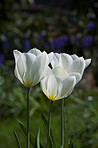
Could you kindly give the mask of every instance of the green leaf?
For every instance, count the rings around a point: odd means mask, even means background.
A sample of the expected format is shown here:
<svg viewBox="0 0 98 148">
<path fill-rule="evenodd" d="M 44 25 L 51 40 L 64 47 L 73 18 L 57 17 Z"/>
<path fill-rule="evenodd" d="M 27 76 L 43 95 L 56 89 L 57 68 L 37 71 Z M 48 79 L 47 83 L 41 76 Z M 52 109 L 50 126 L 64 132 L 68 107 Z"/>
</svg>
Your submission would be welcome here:
<svg viewBox="0 0 98 148">
<path fill-rule="evenodd" d="M 13 130 L 14 135 L 16 140 L 17 146 L 18 148 L 22 148 L 21 147 L 20 141 L 17 134 L 15 130 Z"/>
<path fill-rule="evenodd" d="M 21 121 L 18 120 L 18 122 L 22 131 L 26 137 L 27 130 L 26 132 L 26 128 Z M 30 143 L 32 146 L 33 147 L 34 142 L 35 138 L 30 132 Z"/>
<path fill-rule="evenodd" d="M 50 135 L 49 142 L 49 146 L 50 148 L 54 147 L 57 148 L 57 147 L 54 136 L 53 137 L 52 130 L 50 130 Z M 48 122 L 45 116 L 42 114 L 42 119 L 45 129 L 47 135 L 48 133 Z"/>
<path fill-rule="evenodd" d="M 40 148 L 40 131 L 39 129 L 37 136 L 37 148 Z"/>
<path fill-rule="evenodd" d="M 37 148 L 35 145 L 35 143 L 36 139 L 34 135 L 30 132 L 30 143 L 32 147 L 33 148 Z M 18 120 L 19 126 L 20 124 L 21 129 L 25 136 L 26 136 L 26 128 L 22 122 Z M 40 143 L 40 148 L 45 148 L 41 145 Z"/>
<path fill-rule="evenodd" d="M 45 129 L 46 133 L 48 133 L 48 122 L 44 115 L 42 113 L 42 119 Z"/>
<path fill-rule="evenodd" d="M 27 131 L 26 133 L 26 128 L 20 120 L 18 120 L 18 122 L 24 134 L 26 135 Z"/>
<path fill-rule="evenodd" d="M 76 148 L 76 147 L 70 139 L 70 143 L 68 144 L 68 148 Z"/>
</svg>

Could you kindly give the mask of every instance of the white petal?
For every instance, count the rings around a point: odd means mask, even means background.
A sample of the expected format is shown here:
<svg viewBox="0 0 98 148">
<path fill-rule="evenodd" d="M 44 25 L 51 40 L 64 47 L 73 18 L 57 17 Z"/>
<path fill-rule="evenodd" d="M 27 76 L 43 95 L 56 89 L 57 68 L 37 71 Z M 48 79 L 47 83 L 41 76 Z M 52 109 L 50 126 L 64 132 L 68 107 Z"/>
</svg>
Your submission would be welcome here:
<svg viewBox="0 0 98 148">
<path fill-rule="evenodd" d="M 52 74 L 48 77 L 47 82 L 47 88 L 48 96 L 50 97 L 51 96 L 55 97 L 57 94 L 57 90 L 58 84 L 54 75 Z"/>
<path fill-rule="evenodd" d="M 72 90 L 73 92 L 74 87 L 76 84 L 76 78 L 73 76 L 67 78 L 63 81 L 62 82 L 61 89 L 59 88 L 58 96 L 55 96 L 58 98 L 56 100 L 66 97 L 71 94 Z M 60 95 L 59 96 L 59 94 L 60 94 Z"/>
<path fill-rule="evenodd" d="M 85 62 L 85 68 L 89 66 L 88 65 L 91 63 L 91 59 L 86 59 Z M 74 59 L 73 60 L 79 59 L 79 57 L 75 54 L 74 54 L 70 56 Z"/>
<path fill-rule="evenodd" d="M 41 52 L 39 49 L 35 48 L 31 49 L 28 53 L 31 53 L 35 55 L 36 56 L 37 56 L 42 53 Z"/>
<path fill-rule="evenodd" d="M 20 51 L 16 50 L 13 51 L 13 52 L 15 59 L 15 68 L 14 72 L 16 77 L 23 83 L 22 80 L 22 78 L 18 71 L 17 66 L 17 62 L 22 53 Z M 20 66 L 21 66 L 21 65 L 20 64 Z"/>
<path fill-rule="evenodd" d="M 68 75 L 64 69 L 62 68 L 64 67 L 57 66 L 59 67 L 54 67 L 52 70 L 55 75 L 59 76 L 64 80 Z"/>
<path fill-rule="evenodd" d="M 42 80 L 41 81 L 41 88 L 44 94 L 48 97 L 47 88 L 47 78 L 46 77 Z"/>
<path fill-rule="evenodd" d="M 61 54 L 59 61 L 61 67 L 62 66 L 65 70 L 66 71 L 68 72 L 70 67 L 71 67 L 73 60 L 71 56 L 67 54 Z"/>
<path fill-rule="evenodd" d="M 86 59 L 85 62 L 86 66 L 85 64 L 85 68 L 88 67 L 91 62 L 91 59 Z"/>
<path fill-rule="evenodd" d="M 19 57 L 22 53 L 21 52 L 17 50 L 13 50 L 13 53 L 15 58 L 15 62 L 16 64 Z"/>
<path fill-rule="evenodd" d="M 57 66 L 58 66 L 60 55 L 61 54 L 55 53 L 54 52 L 53 60 L 52 58 L 51 64 L 53 68 Z"/>
<path fill-rule="evenodd" d="M 28 85 L 32 85 L 33 75 L 32 71 L 33 67 L 34 60 L 36 59 L 36 56 L 30 53 L 24 53 L 23 56 L 24 63 L 25 65 L 25 69 L 24 73 L 23 78 L 25 84 L 28 83 L 30 84 Z"/>
<path fill-rule="evenodd" d="M 32 70 L 33 76 L 34 78 L 32 83 L 33 83 L 37 84 L 45 75 L 47 71 L 48 66 L 47 62 L 47 58 L 48 58 L 46 53 L 44 52 L 45 53 L 41 53 L 41 54 L 37 56 L 32 66 Z"/>
<path fill-rule="evenodd" d="M 57 95 L 57 91 L 58 83 L 57 83 L 55 75 L 52 73 L 50 75 L 46 75 L 46 76 L 41 82 L 41 86 L 42 90 L 47 97 L 51 100 L 54 101 L 55 96 Z"/>
<path fill-rule="evenodd" d="M 76 84 L 81 80 L 82 76 L 80 73 L 74 72 L 72 72 L 68 75 L 71 76 L 75 76 L 76 78 Z"/>
<path fill-rule="evenodd" d="M 50 63 L 53 59 L 54 53 L 52 52 L 48 54 L 49 62 Z"/>
<path fill-rule="evenodd" d="M 15 74 L 17 78 L 22 82 L 20 83 L 24 83 L 23 76 L 26 71 L 25 60 L 24 56 L 25 55 L 21 54 L 18 59 L 19 60 L 15 60 L 17 61 L 15 69 Z"/>
<path fill-rule="evenodd" d="M 78 59 L 79 57 L 75 54 L 71 55 L 71 56 L 73 59 L 74 60 Z"/>
<path fill-rule="evenodd" d="M 69 73 L 72 72 L 76 72 L 81 74 L 82 75 L 85 68 L 85 62 L 83 58 L 81 58 L 83 57 L 79 58 L 73 61 L 73 62 L 70 68 Z"/>
</svg>

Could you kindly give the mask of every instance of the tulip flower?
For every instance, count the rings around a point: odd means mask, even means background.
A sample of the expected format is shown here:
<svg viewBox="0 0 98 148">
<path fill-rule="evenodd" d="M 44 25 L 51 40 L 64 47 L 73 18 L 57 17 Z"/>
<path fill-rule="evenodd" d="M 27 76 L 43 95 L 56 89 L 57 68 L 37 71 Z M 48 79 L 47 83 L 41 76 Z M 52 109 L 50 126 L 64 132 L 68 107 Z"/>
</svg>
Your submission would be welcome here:
<svg viewBox="0 0 98 148">
<path fill-rule="evenodd" d="M 59 66 L 55 65 L 57 66 L 51 69 L 50 70 L 50 66 L 48 69 L 47 74 L 43 80 L 42 79 L 41 84 L 42 90 L 47 97 L 52 101 L 58 100 L 62 98 L 67 97 L 72 91 L 76 83 L 76 77 L 74 76 L 68 76 L 67 72 L 66 74 L 63 68 Z"/>
<path fill-rule="evenodd" d="M 74 88 L 74 87 L 81 79 L 85 68 L 90 64 L 91 60 L 91 59 L 84 60 L 84 58 L 82 57 L 79 58 L 78 56 L 74 55 L 71 56 L 67 54 L 59 54 L 55 53 L 53 59 L 51 63 L 52 67 L 52 69 L 48 68 L 48 70 L 47 74 L 43 80 L 41 82 L 42 90 L 49 99 L 53 101 L 66 97 L 71 93 Z"/>
<path fill-rule="evenodd" d="M 71 76 L 75 76 L 76 78 L 76 83 L 78 83 L 81 79 L 84 71 L 87 66 L 91 63 L 91 59 L 86 59 L 86 61 L 83 57 L 79 57 L 76 55 L 75 54 L 70 56 L 70 55 L 63 53 L 60 54 L 56 53 L 55 52 L 54 57 L 51 63 L 51 64 L 53 68 L 57 66 L 57 65 L 61 65 L 59 66 L 62 67 L 64 72 L 67 74 L 65 75 Z"/>
<path fill-rule="evenodd" d="M 21 53 L 20 51 L 16 50 L 13 51 L 15 59 L 15 76 L 19 79 L 22 84 L 28 88 L 32 88 L 30 87 L 34 86 L 39 83 L 41 79 L 45 76 L 47 69 L 47 67 L 49 60 L 48 56 L 45 51 L 43 52 L 39 51 L 39 50 L 35 48 L 26 53 Z"/>
<path fill-rule="evenodd" d="M 76 77 L 74 76 L 67 76 L 65 72 L 62 71 L 64 70 L 60 67 L 56 67 L 52 69 L 48 68 L 47 74 L 43 80 L 41 82 L 41 86 L 42 90 L 47 97 L 52 101 L 58 100 L 62 98 L 67 97 L 72 91 L 73 90 L 76 83 Z"/>
</svg>

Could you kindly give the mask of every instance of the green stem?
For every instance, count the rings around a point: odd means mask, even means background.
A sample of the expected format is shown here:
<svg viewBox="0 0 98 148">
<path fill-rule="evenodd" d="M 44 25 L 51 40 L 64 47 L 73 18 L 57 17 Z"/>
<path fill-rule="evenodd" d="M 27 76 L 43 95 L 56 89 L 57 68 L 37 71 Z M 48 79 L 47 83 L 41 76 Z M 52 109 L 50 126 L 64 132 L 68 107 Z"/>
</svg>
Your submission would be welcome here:
<svg viewBox="0 0 98 148">
<path fill-rule="evenodd" d="M 29 134 L 29 98 L 30 88 L 27 88 L 27 135 L 26 144 L 26 148 L 29 148 L 30 147 Z"/>
<path fill-rule="evenodd" d="M 51 101 L 49 112 L 48 119 L 48 131 L 47 142 L 47 146 L 45 147 L 49 147 L 48 146 L 50 135 L 51 123 L 51 117 L 52 109 L 53 101 Z"/>
<path fill-rule="evenodd" d="M 62 99 L 61 102 L 61 148 L 64 148 L 64 99 Z"/>
</svg>

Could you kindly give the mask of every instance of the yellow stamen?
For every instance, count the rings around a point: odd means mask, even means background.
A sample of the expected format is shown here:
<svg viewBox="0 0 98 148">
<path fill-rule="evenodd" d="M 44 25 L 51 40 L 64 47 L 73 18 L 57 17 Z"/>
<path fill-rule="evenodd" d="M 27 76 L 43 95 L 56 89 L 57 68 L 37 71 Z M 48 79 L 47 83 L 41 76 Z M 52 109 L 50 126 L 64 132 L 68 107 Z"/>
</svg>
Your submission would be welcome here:
<svg viewBox="0 0 98 148">
<path fill-rule="evenodd" d="M 54 101 L 54 96 L 49 96 L 49 99 L 52 101 Z"/>
<path fill-rule="evenodd" d="M 24 85 L 29 88 L 31 87 L 31 86 L 30 82 L 26 82 Z"/>
</svg>

